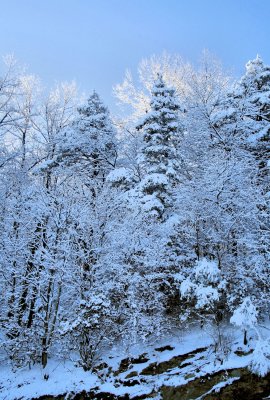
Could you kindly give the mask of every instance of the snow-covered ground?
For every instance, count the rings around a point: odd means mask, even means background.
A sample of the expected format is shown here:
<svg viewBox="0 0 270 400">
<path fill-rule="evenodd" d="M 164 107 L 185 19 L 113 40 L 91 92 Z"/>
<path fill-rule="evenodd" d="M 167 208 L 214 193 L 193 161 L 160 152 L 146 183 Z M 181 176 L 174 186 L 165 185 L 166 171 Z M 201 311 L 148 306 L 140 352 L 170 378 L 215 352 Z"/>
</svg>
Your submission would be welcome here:
<svg viewBox="0 0 270 400">
<path fill-rule="evenodd" d="M 97 373 L 86 372 L 81 368 L 77 367 L 71 362 L 61 362 L 51 359 L 45 371 L 39 366 L 35 366 L 30 369 L 20 369 L 14 372 L 8 367 L 0 366 L 0 399 L 4 400 L 27 399 L 35 398 L 47 394 L 54 395 L 74 392 L 89 391 L 98 387 L 100 392 L 108 392 L 118 395 L 128 394 L 131 398 L 139 395 L 151 393 L 163 385 L 170 386 L 179 386 L 197 377 L 220 370 L 244 367 L 251 362 L 252 355 L 238 356 L 233 352 L 241 345 L 242 335 L 233 331 L 228 331 L 228 338 L 233 341 L 231 345 L 233 350 L 226 359 L 221 362 L 213 348 L 213 337 L 208 332 L 197 330 L 183 336 L 164 339 L 154 347 L 140 346 L 134 346 L 127 355 L 121 348 L 112 350 L 104 359 L 109 367 Z M 197 349 L 202 349 L 188 356 L 188 361 L 171 368 L 162 373 L 145 375 L 140 373 L 148 366 L 154 363 L 158 364 L 170 360 L 174 357 L 192 352 Z M 148 361 L 141 363 L 133 363 L 122 372 L 118 371 L 121 360 L 129 356 L 135 358 L 143 353 Z M 133 386 L 126 386 L 122 384 L 130 373 L 140 383 Z M 170 344 L 171 349 L 161 351 L 156 349 Z M 224 385 L 230 383 L 231 379 L 217 385 L 217 390 Z M 45 373 L 49 376 L 47 380 L 43 378 Z"/>
</svg>

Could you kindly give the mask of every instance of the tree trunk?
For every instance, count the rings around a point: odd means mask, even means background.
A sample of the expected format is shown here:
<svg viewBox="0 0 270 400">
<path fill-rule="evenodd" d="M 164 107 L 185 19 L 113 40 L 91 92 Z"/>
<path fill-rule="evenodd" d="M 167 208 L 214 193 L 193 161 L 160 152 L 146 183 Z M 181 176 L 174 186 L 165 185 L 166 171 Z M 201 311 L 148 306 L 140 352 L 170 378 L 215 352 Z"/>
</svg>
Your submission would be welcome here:
<svg viewBox="0 0 270 400">
<path fill-rule="evenodd" d="M 247 337 L 247 332 L 248 331 L 244 330 L 244 337 L 243 344 L 246 345 L 247 345 L 248 342 Z"/>
</svg>

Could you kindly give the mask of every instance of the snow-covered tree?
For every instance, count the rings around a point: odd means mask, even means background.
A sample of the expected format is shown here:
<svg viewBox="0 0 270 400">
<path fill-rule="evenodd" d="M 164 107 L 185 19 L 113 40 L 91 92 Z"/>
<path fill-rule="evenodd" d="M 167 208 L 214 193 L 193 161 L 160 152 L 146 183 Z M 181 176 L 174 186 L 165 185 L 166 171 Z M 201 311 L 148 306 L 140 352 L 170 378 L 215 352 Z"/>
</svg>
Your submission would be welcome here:
<svg viewBox="0 0 270 400">
<path fill-rule="evenodd" d="M 175 90 L 166 86 L 161 76 L 158 76 L 152 90 L 152 98 L 150 103 L 151 109 L 146 115 L 138 126 L 138 128 L 143 130 L 143 144 L 139 158 L 143 173 L 143 177 L 140 183 L 140 190 L 143 196 L 142 201 L 145 210 L 158 216 L 161 217 L 166 209 L 173 205 L 173 191 L 175 187 L 181 180 L 183 174 L 182 167 L 180 147 L 183 134 L 183 127 L 180 122 L 180 106 L 176 97 Z"/>
<path fill-rule="evenodd" d="M 62 337 L 68 335 L 70 342 L 69 347 L 74 351 L 78 351 L 80 358 L 78 363 L 86 371 L 90 370 L 95 364 L 103 348 L 112 344 L 113 335 L 112 330 L 112 312 L 110 302 L 106 299 L 104 294 L 92 293 L 93 289 L 92 287 L 91 290 L 85 295 L 83 300 L 76 301 L 77 306 L 72 309 L 72 313 L 67 321 L 63 322 L 60 329 Z"/>
<path fill-rule="evenodd" d="M 264 64 L 261 58 L 258 55 L 257 58 L 246 63 L 246 74 L 234 86 L 220 102 L 218 112 L 212 118 L 213 128 L 220 132 L 220 136 L 225 143 L 231 137 L 231 142 L 235 140 L 241 140 L 243 145 L 248 147 L 255 154 L 259 170 L 259 176 L 263 179 L 266 186 L 263 190 L 267 191 L 267 177 L 269 174 L 267 164 L 269 157 L 269 137 L 270 107 L 270 67 Z M 226 128 L 222 131 L 222 127 Z"/>
<path fill-rule="evenodd" d="M 117 98 L 121 106 L 124 106 L 131 114 L 124 118 L 125 123 L 129 128 L 149 110 L 152 93 L 152 89 L 158 74 L 162 76 L 166 84 L 175 88 L 178 95 L 183 99 L 189 92 L 189 83 L 187 77 L 190 76 L 192 69 L 191 65 L 183 60 L 179 55 L 164 53 L 160 55 L 154 55 L 146 59 L 144 59 L 139 63 L 137 71 L 138 79 L 134 79 L 130 71 L 126 71 L 126 73 L 122 83 L 115 85 L 114 90 L 115 97 Z"/>
<path fill-rule="evenodd" d="M 21 71 L 19 71 L 18 65 L 16 61 L 13 56 L 8 56 L 4 58 L 4 69 L 3 74 L 0 78 L 0 130 L 1 138 L 3 138 L 9 130 L 14 124 L 19 122 L 19 118 L 17 114 L 17 110 L 15 106 L 15 102 L 21 92 L 20 81 Z"/>
<path fill-rule="evenodd" d="M 119 98 L 133 106 L 132 117 L 117 123 L 118 133 L 107 109 L 95 91 L 79 109 L 75 84 L 61 84 L 43 98 L 35 77 L 20 74 L 11 68 L 0 81 L 0 261 L 1 265 L 0 284 L 0 325 L 1 345 L 13 365 L 24 365 L 39 362 L 45 367 L 52 354 L 68 357 L 75 354 L 84 370 L 90 369 L 105 347 L 119 341 L 128 346 L 141 341 L 153 341 L 177 326 L 184 309 L 192 321 L 196 318 L 218 326 L 219 339 L 223 325 L 233 313 L 231 322 L 244 329 L 257 328 L 259 319 L 263 320 L 269 309 L 269 161 L 269 93 L 270 69 L 258 58 L 248 63 L 246 75 L 228 92 L 229 80 L 218 63 L 206 55 L 198 69 L 186 64 L 176 57 L 165 56 L 143 61 L 140 67 L 141 89 L 137 89 L 130 76 L 118 88 Z M 254 353 L 253 370 L 263 376 L 268 370 L 269 353 L 267 341 L 259 340 Z"/>
<path fill-rule="evenodd" d="M 89 181 L 98 185 L 102 185 L 107 175 L 115 166 L 117 155 L 117 148 L 115 136 L 115 130 L 111 122 L 108 109 L 104 105 L 95 91 L 88 99 L 87 104 L 78 108 L 78 115 L 72 123 L 64 129 L 60 131 L 55 141 L 56 145 L 55 149 L 55 153 L 50 162 L 44 165 L 45 169 L 60 167 L 70 174 L 75 174 L 88 181 L 84 182 L 89 185 Z"/>
<path fill-rule="evenodd" d="M 269 177 L 268 162 L 270 155 L 270 81 L 270 66 L 265 65 L 260 57 L 259 56 L 254 60 L 249 61 L 246 65 L 246 73 L 236 87 L 235 92 L 237 101 L 240 102 L 241 107 L 243 131 L 255 153 L 259 164 L 260 174 L 261 178 L 265 177 L 265 190 L 269 190 Z"/>
<path fill-rule="evenodd" d="M 222 319 L 224 311 L 223 299 L 226 287 L 226 283 L 222 276 L 217 264 L 216 261 L 210 261 L 204 258 L 196 262 L 195 268 L 192 269 L 190 274 L 186 279 L 181 282 L 180 289 L 180 294 L 182 298 L 194 305 L 195 310 L 191 308 L 189 310 L 191 313 L 197 310 L 198 314 L 202 317 L 209 315 L 217 319 L 217 321 Z"/>
<path fill-rule="evenodd" d="M 213 130 L 219 134 L 215 136 L 215 145 L 224 149 L 229 160 L 235 159 L 240 164 L 236 174 L 244 178 L 245 184 L 239 182 L 238 186 L 249 200 L 246 205 L 250 209 L 245 211 L 243 215 L 251 217 L 249 224 L 245 229 L 246 241 L 246 248 L 241 261 L 246 265 L 242 270 L 241 274 L 246 276 L 245 282 L 250 281 L 249 286 L 255 286 L 252 282 L 256 281 L 255 287 L 260 289 L 257 293 L 257 307 L 261 309 L 267 307 L 267 301 L 263 300 L 269 291 L 267 275 L 269 270 L 269 212 L 269 170 L 267 166 L 269 148 L 269 67 L 265 66 L 261 58 L 257 57 L 256 59 L 248 62 L 246 66 L 246 73 L 223 98 L 217 106 L 211 118 Z M 233 235 L 239 237 L 238 242 L 243 241 L 237 233 L 238 225 Z M 234 203 L 236 199 L 235 189 L 232 193 Z M 245 255 L 248 248 L 251 254 L 250 258 Z M 247 263 L 248 259 L 253 261 L 247 269 Z M 248 290 L 244 290 L 243 297 L 247 295 Z M 231 180 L 236 183 L 237 176 Z M 241 268 L 238 262 L 238 271 Z M 243 238 L 243 231 L 240 236 Z"/>
<path fill-rule="evenodd" d="M 258 313 L 255 306 L 254 306 L 250 297 L 247 297 L 243 299 L 243 301 L 239 306 L 239 307 L 235 309 L 233 314 L 231 318 L 230 317 L 230 322 L 236 326 L 241 328 L 243 330 L 244 334 L 244 345 L 246 345 L 248 341 L 247 340 L 247 330 L 250 329 L 255 328 L 258 322 Z"/>
<path fill-rule="evenodd" d="M 255 333 L 255 337 L 257 336 L 255 343 L 255 347 L 253 352 L 251 361 L 249 367 L 252 373 L 256 374 L 262 377 L 266 375 L 270 370 L 270 348 L 269 337 L 265 339 L 262 336 L 259 329 L 259 316 L 258 311 L 253 303 L 251 298 L 249 297 L 244 298 L 242 303 L 235 309 L 230 321 L 233 325 L 240 328 L 244 333 L 244 340 L 243 344 L 246 345 L 248 344 L 247 334 L 248 330 L 253 330 Z"/>
<path fill-rule="evenodd" d="M 270 344 L 269 339 L 265 340 L 262 339 L 257 341 L 255 348 L 252 355 L 252 359 L 249 368 L 250 369 L 252 373 L 256 374 L 261 377 L 265 376 L 269 373 L 270 369 Z"/>
</svg>

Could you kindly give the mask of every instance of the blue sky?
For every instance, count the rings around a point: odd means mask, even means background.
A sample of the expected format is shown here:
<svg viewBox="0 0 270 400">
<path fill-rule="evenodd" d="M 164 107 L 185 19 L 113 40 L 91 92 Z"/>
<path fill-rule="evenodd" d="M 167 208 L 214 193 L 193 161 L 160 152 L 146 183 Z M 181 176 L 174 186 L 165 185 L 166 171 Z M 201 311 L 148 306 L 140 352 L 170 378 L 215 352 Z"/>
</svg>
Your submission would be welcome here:
<svg viewBox="0 0 270 400">
<path fill-rule="evenodd" d="M 236 76 L 240 76 L 244 69 L 245 63 L 259 53 L 268 64 L 270 60 L 270 0 L 0 0 L 0 55 L 13 53 L 20 62 L 29 66 L 29 71 L 39 75 L 44 83 L 49 86 L 58 81 L 75 79 L 79 85 L 80 89 L 86 92 L 96 89 L 107 103 L 112 106 L 112 85 L 121 81 L 127 68 L 136 71 L 136 67 L 141 59 L 164 51 L 180 53 L 184 59 L 194 62 L 199 58 L 202 50 L 206 48 L 218 56 L 227 68 L 232 68 Z"/>
</svg>

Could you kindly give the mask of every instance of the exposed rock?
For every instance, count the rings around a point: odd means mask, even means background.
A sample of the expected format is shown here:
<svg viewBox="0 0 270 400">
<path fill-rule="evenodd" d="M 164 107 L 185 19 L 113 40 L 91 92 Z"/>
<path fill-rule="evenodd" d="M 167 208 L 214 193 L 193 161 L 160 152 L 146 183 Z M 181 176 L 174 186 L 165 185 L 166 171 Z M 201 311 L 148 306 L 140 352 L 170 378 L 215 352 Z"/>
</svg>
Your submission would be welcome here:
<svg viewBox="0 0 270 400">
<path fill-rule="evenodd" d="M 217 383 L 223 382 L 231 378 L 240 377 L 243 369 L 239 368 L 241 369 L 224 370 L 217 372 L 213 374 L 208 374 L 202 377 L 197 378 L 184 385 L 178 387 L 164 386 L 160 389 L 164 400 L 189 400 L 196 399 L 210 391 Z M 238 399 L 233 397 L 229 400 Z M 212 399 L 217 399 L 217 396 Z M 204 397 L 205 399 L 208 397 Z"/>
<path fill-rule="evenodd" d="M 138 364 L 145 363 L 149 361 L 149 360 L 150 359 L 145 356 L 148 354 L 144 353 L 139 356 L 140 357 L 135 358 L 129 357 L 121 361 L 118 371 L 115 372 L 115 375 L 117 375 L 128 370 L 132 364 Z"/>
<path fill-rule="evenodd" d="M 107 363 L 106 362 L 102 362 L 104 363 L 99 364 L 92 369 L 93 372 L 97 372 L 109 367 Z"/>
<path fill-rule="evenodd" d="M 159 363 L 152 363 L 144 369 L 141 373 L 143 375 L 154 375 L 161 374 L 173 368 L 178 367 L 185 361 L 198 353 L 205 351 L 208 348 L 199 348 L 191 352 L 181 355 L 173 357 L 170 360 Z"/>
<path fill-rule="evenodd" d="M 244 352 L 246 351 L 240 350 L 236 350 L 234 353 L 238 356 L 240 357 L 248 355 L 252 353 L 253 353 L 253 349 L 249 349 L 251 350 Z"/>
<path fill-rule="evenodd" d="M 155 351 L 161 352 L 166 351 L 170 351 L 174 350 L 174 347 L 173 347 L 169 345 L 161 347 L 158 348 L 155 348 Z"/>
<path fill-rule="evenodd" d="M 221 389 L 219 393 L 214 393 L 203 398 L 206 400 L 233 400 L 231 399 L 240 400 L 260 400 L 265 399 L 270 397 L 270 372 L 266 377 L 261 378 L 253 374 L 246 370 L 243 370 L 240 379 L 225 387 Z"/>
<path fill-rule="evenodd" d="M 138 372 L 137 371 L 133 371 L 129 373 L 125 378 L 126 379 L 128 379 L 138 376 Z"/>
</svg>

